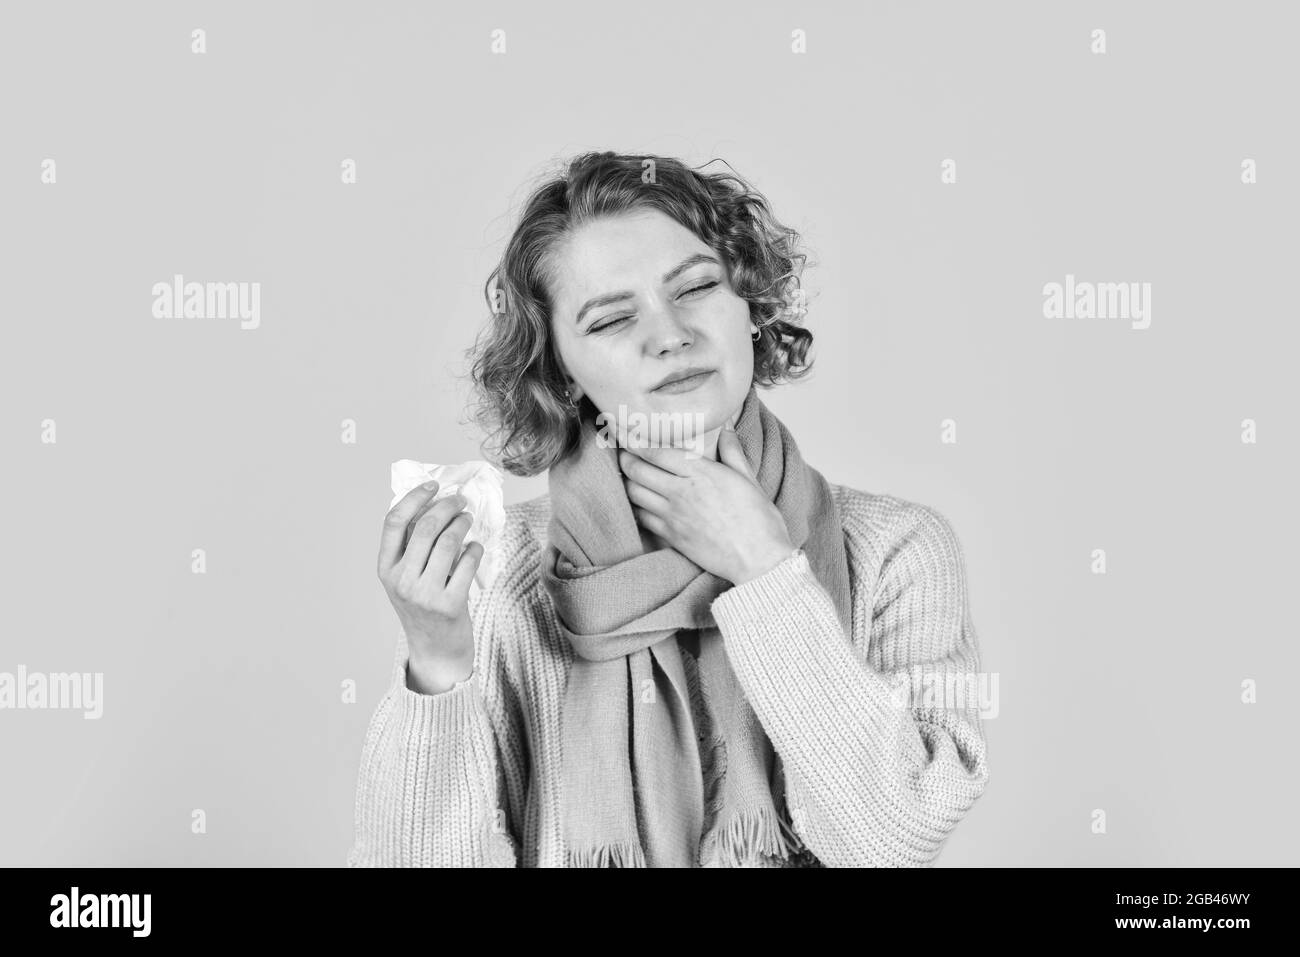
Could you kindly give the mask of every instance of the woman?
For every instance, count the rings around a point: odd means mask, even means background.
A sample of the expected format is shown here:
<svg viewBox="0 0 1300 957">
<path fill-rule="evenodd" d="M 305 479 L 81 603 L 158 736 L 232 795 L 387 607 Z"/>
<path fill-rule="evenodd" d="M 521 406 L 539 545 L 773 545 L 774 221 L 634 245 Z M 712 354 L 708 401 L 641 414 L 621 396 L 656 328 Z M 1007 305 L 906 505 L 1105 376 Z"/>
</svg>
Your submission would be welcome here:
<svg viewBox="0 0 1300 957">
<path fill-rule="evenodd" d="M 918 674 L 969 675 L 980 668 L 958 539 L 942 514 L 917 503 L 831 484 L 803 461 L 793 438 L 755 390 L 806 374 L 812 334 L 799 325 L 798 236 L 775 220 L 764 198 L 736 176 L 699 173 L 670 158 L 585 154 L 532 195 L 487 290 L 494 318 L 474 351 L 482 421 L 503 435 L 500 462 L 515 475 L 548 474 L 548 494 L 508 507 L 501 571 L 488 587 L 469 594 L 483 546 L 463 543 L 471 518 L 454 495 L 429 506 L 436 489 L 416 489 L 394 505 L 385 521 L 378 572 L 402 623 L 391 687 L 374 714 L 365 743 L 349 865 L 654 866 L 928 866 L 988 781 L 984 739 L 977 710 L 910 701 Z M 654 448 L 635 430 L 608 427 L 621 411 L 702 429 Z"/>
</svg>

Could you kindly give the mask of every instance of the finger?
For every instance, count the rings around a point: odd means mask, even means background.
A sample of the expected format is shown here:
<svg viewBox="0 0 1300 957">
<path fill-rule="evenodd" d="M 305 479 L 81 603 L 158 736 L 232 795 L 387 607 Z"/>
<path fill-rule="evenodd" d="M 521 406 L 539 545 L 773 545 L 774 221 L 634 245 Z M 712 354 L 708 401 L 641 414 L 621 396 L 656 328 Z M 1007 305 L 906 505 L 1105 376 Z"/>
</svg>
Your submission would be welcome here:
<svg viewBox="0 0 1300 957">
<path fill-rule="evenodd" d="M 403 541 L 403 550 L 404 552 L 415 529 L 416 524 L 433 506 L 449 499 L 454 499 L 463 508 L 467 503 L 463 496 L 458 493 L 446 494 L 437 497 L 439 493 L 435 491 L 435 497 L 428 500 L 418 508 L 416 513 L 405 529 Z"/>
<path fill-rule="evenodd" d="M 407 531 L 410 523 L 432 500 L 438 490 L 438 484 L 435 480 L 431 489 L 421 485 L 407 492 L 389 511 L 385 517 L 378 558 L 378 572 L 382 578 L 401 558 L 406 545 Z"/>
<path fill-rule="evenodd" d="M 619 451 L 619 464 L 623 475 L 662 495 L 670 495 L 680 477 L 638 457 L 626 451 Z"/>
<path fill-rule="evenodd" d="M 391 573 L 398 581 L 414 590 L 425 570 L 435 541 L 465 504 L 463 497 L 454 493 L 437 501 L 415 520 L 404 554 Z"/>
<path fill-rule="evenodd" d="M 634 516 L 640 525 L 660 538 L 665 540 L 669 539 L 667 525 L 660 517 L 641 507 L 633 506 L 633 512 Z"/>
<path fill-rule="evenodd" d="M 666 512 L 669 506 L 668 501 L 664 496 L 640 484 L 633 479 L 625 477 L 623 483 L 628 498 L 631 503 L 659 514 Z"/>
<path fill-rule="evenodd" d="M 480 542 L 472 541 L 465 548 L 454 568 L 446 586 L 446 595 L 456 605 L 463 601 L 468 601 L 468 591 L 475 577 L 484 553 L 484 547 Z"/>
<path fill-rule="evenodd" d="M 453 565 L 460 556 L 464 539 L 472 525 L 472 514 L 466 511 L 460 511 L 445 527 L 434 543 L 428 558 L 428 562 L 420 578 L 420 587 L 432 595 L 437 594 L 444 590 Z"/>
</svg>

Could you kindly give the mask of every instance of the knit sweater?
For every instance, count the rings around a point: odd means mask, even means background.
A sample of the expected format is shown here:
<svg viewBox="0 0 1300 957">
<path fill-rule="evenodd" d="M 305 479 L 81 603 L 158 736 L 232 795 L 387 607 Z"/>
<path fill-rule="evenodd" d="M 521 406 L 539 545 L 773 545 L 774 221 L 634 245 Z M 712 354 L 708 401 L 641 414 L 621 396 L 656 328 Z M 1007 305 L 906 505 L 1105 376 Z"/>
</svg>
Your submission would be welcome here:
<svg viewBox="0 0 1300 957">
<path fill-rule="evenodd" d="M 788 823 L 805 848 L 788 859 L 760 855 L 745 866 L 932 866 L 953 829 L 983 792 L 989 775 L 979 708 L 916 694 L 919 675 L 972 676 L 980 670 L 980 655 L 967 597 L 963 551 L 949 521 L 935 509 L 895 497 L 831 484 L 843 522 L 851 579 L 852 633 L 846 636 L 831 599 L 800 550 L 762 575 L 720 593 L 710 606 L 738 681 L 777 754 L 789 807 Z M 563 866 L 563 791 L 561 773 L 561 702 L 574 651 L 562 637 L 538 567 L 550 517 L 549 494 L 507 506 L 500 573 L 487 589 L 475 589 L 468 603 L 476 641 L 471 677 L 436 695 L 417 693 L 407 685 L 407 641 L 399 634 L 390 683 L 371 718 L 363 746 L 355 803 L 355 832 L 347 866 Z M 706 802 L 726 768 L 702 754 Z M 708 719 L 691 689 L 698 730 Z M 692 655 L 682 652 L 688 677 L 694 675 Z M 700 866 L 724 866 L 715 858 Z"/>
</svg>

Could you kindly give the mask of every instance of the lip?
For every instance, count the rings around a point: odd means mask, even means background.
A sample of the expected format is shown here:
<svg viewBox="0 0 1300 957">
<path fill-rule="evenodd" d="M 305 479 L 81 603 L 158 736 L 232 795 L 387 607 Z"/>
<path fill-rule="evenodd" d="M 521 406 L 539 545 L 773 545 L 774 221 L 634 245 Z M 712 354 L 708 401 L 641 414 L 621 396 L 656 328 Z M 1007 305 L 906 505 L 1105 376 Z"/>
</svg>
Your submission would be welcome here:
<svg viewBox="0 0 1300 957">
<path fill-rule="evenodd" d="M 651 392 L 666 391 L 678 391 L 695 387 L 707 379 L 715 370 L 707 367 L 688 367 L 671 374 L 652 388 Z"/>
</svg>

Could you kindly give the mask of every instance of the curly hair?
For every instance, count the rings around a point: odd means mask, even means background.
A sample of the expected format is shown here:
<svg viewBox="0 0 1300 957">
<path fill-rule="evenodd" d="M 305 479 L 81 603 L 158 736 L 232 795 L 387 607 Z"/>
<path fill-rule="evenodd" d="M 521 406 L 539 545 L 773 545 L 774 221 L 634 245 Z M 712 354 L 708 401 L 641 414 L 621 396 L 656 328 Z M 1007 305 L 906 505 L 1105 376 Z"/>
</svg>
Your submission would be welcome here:
<svg viewBox="0 0 1300 957">
<path fill-rule="evenodd" d="M 734 172 L 700 173 L 675 158 L 607 152 L 578 154 L 559 174 L 532 190 L 502 257 L 485 282 L 484 293 L 491 316 L 467 352 L 476 399 L 474 419 L 488 436 L 489 456 L 508 472 L 521 476 L 537 475 L 568 455 L 578 445 L 580 421 L 590 413 L 588 396 L 581 399 L 580 416 L 572 416 L 561 364 L 552 336 L 550 291 L 555 267 L 552 253 L 570 232 L 595 219 L 642 208 L 661 211 L 692 232 L 723 259 L 735 292 L 749 303 L 750 317 L 761 333 L 754 345 L 754 383 L 764 389 L 809 373 L 812 333 L 800 326 L 806 307 L 800 276 L 808 261 L 797 233 L 776 220 L 766 199 Z"/>
</svg>

